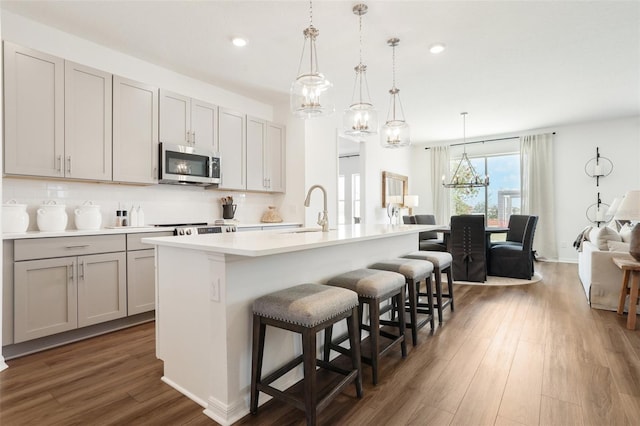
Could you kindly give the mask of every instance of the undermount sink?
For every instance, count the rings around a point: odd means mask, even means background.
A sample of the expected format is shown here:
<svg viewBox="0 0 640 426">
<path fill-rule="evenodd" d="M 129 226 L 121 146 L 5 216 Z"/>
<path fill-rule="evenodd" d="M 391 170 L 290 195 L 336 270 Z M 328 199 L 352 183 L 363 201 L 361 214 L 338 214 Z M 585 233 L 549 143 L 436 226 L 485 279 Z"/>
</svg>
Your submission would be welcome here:
<svg viewBox="0 0 640 426">
<path fill-rule="evenodd" d="M 283 233 L 305 233 L 318 232 L 322 232 L 322 229 L 320 228 L 302 228 L 294 230 L 285 232 Z M 333 228 L 329 230 L 331 231 L 336 229 L 334 228 Z"/>
</svg>

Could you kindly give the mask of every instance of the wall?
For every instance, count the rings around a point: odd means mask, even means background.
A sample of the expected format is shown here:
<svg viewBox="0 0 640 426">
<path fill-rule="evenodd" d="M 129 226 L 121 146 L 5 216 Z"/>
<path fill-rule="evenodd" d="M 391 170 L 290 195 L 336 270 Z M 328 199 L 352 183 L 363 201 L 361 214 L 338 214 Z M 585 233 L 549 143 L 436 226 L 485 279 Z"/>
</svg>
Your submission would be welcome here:
<svg viewBox="0 0 640 426">
<path fill-rule="evenodd" d="M 4 192 L 3 200 L 14 199 L 30 205 L 31 224 L 30 229 L 35 229 L 34 207 L 49 198 L 67 204 L 69 213 L 77 205 L 89 199 L 101 205 L 105 225 L 111 224 L 118 201 L 124 206 L 129 206 L 133 203 L 141 203 L 145 213 L 147 223 L 169 223 L 193 221 L 211 221 L 222 216 L 219 200 L 222 196 L 233 195 L 239 204 L 236 216 L 243 223 L 257 223 L 268 205 L 280 206 L 284 196 L 253 193 L 236 193 L 211 189 L 162 185 L 146 186 L 136 186 L 43 180 L 4 179 L 3 184 Z M 179 74 L 60 31 L 3 11 L 2 16 L 2 39 L 122 76 L 154 85 L 222 106 L 245 112 L 250 115 L 268 120 L 274 120 L 274 107 Z M 297 212 L 287 209 L 282 214 L 284 221 L 301 221 Z M 68 227 L 73 229 L 73 221 Z"/>
<path fill-rule="evenodd" d="M 620 197 L 628 190 L 640 188 L 640 116 L 635 116 L 601 121 L 597 121 L 522 131 L 517 135 L 536 134 L 555 131 L 554 142 L 555 147 L 553 168 L 555 177 L 555 208 L 556 232 L 558 248 L 558 261 L 577 262 L 577 254 L 572 244 L 578 234 L 585 226 L 590 225 L 585 215 L 585 211 L 589 205 L 596 202 L 597 192 L 600 191 L 602 202 L 610 204 L 615 197 Z M 429 169 L 430 165 L 430 153 L 422 147 L 414 147 L 411 162 L 410 184 L 414 186 L 420 196 L 420 206 L 415 210 L 421 213 L 429 213 L 432 209 Z M 600 180 L 600 186 L 596 187 L 595 179 L 586 175 L 584 170 L 585 164 L 596 155 L 596 147 L 600 148 L 601 155 L 610 159 L 615 166 L 611 175 Z M 517 136 L 513 134 L 506 134 L 470 139 L 469 141 Z M 447 144 L 456 143 L 460 141 L 448 141 Z"/>
<path fill-rule="evenodd" d="M 7 366 L 1 352 L 0 353 L 0 372 L 8 367 Z M 0 291 L 0 318 L 3 318 L 3 291 Z M 3 146 L 4 134 L 3 127 L 4 119 L 0 123 L 0 141 L 2 141 Z M 0 246 L 0 271 L 3 271 L 3 253 L 2 251 L 4 247 Z M 0 342 L 4 341 L 3 340 L 3 327 L 0 327 Z M 0 11 L 0 34 L 2 31 L 2 26 L 1 19 L 4 12 Z M 3 154 L 4 150 L 0 150 L 0 165 L 3 161 Z M 3 103 L 0 103 L 0 116 L 3 117 Z M 3 85 L 0 85 L 0 98 L 3 98 Z M 0 81 L 2 81 L 3 75 L 3 70 L 4 69 L 0 68 Z M 2 199 L 2 185 L 0 185 L 0 199 Z M 0 224 L 2 220 L 2 212 L 0 208 Z M 0 182 L 2 181 L 2 177 L 0 175 Z"/>
</svg>

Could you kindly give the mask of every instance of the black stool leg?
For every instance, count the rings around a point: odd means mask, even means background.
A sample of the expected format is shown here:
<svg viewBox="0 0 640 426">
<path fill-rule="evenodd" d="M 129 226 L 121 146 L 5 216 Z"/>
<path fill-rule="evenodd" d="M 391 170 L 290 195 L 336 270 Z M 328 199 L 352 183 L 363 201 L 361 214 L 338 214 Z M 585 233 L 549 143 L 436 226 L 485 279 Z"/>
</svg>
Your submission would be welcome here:
<svg viewBox="0 0 640 426">
<path fill-rule="evenodd" d="M 453 284 L 453 280 L 452 276 L 451 267 L 450 267 L 446 269 L 447 278 L 448 282 L 448 287 L 450 302 L 450 306 L 452 313 L 454 310 L 454 301 Z"/>
<path fill-rule="evenodd" d="M 426 292 L 427 296 L 427 300 L 429 308 L 429 312 L 431 313 L 431 321 L 430 319 L 431 330 L 433 331 L 435 327 L 435 316 L 433 300 L 433 296 L 432 281 L 431 276 L 428 276 L 425 281 Z"/>
<path fill-rule="evenodd" d="M 409 297 L 409 305 L 411 324 L 412 334 L 412 338 L 413 346 L 417 345 L 418 334 L 417 319 L 417 299 L 418 299 L 416 286 L 420 283 L 415 283 L 413 279 L 408 279 L 407 281 Z"/>
<path fill-rule="evenodd" d="M 317 419 L 317 397 L 316 374 L 316 333 L 312 330 L 306 330 L 302 332 L 303 347 L 304 379 L 305 408 L 307 425 L 316 425 Z"/>
<path fill-rule="evenodd" d="M 372 368 L 373 384 L 377 386 L 378 380 L 378 371 L 379 349 L 380 341 L 379 343 L 380 331 L 380 309 L 379 305 L 381 301 L 378 299 L 373 299 L 369 302 L 370 318 L 370 331 L 371 353 L 371 362 Z"/>
<path fill-rule="evenodd" d="M 329 362 L 331 349 L 332 335 L 333 325 L 328 326 L 324 331 L 324 350 L 323 359 L 325 362 Z"/>
<path fill-rule="evenodd" d="M 442 295 L 441 270 L 438 268 L 434 268 L 435 282 L 435 287 L 436 299 L 438 315 L 439 324 L 442 324 L 443 318 L 443 310 L 442 305 L 443 307 Z"/>
<path fill-rule="evenodd" d="M 401 348 L 402 358 L 406 358 L 407 353 L 405 331 L 406 331 L 405 320 L 405 315 L 398 315 L 399 327 L 399 334 L 404 337 L 401 342 Z M 394 296 L 396 305 L 399 311 L 404 307 L 404 291 Z"/>
<path fill-rule="evenodd" d="M 254 314 L 253 317 L 253 331 L 252 354 L 252 368 L 250 413 L 257 414 L 259 392 L 257 389 L 257 385 L 261 380 L 265 337 L 266 325 L 261 322 L 261 317 Z"/>
<path fill-rule="evenodd" d="M 358 317 L 358 308 L 354 306 L 351 316 L 347 318 L 347 324 L 350 343 L 352 364 L 353 368 L 359 372 L 355 382 L 357 397 L 361 399 L 363 395 L 362 382 L 362 373 L 361 360 L 360 345 Z"/>
</svg>

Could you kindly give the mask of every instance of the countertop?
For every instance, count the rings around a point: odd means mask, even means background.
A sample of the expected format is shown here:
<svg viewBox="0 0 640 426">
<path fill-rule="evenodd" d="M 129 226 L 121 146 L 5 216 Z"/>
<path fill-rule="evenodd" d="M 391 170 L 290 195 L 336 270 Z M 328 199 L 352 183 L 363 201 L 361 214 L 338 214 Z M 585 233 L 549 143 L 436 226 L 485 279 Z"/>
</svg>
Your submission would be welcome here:
<svg viewBox="0 0 640 426">
<path fill-rule="evenodd" d="M 103 228 L 96 230 L 78 230 L 72 229 L 61 231 L 52 232 L 32 231 L 28 231 L 24 233 L 2 233 L 2 240 L 28 239 L 37 238 L 65 237 L 96 235 L 129 234 L 127 233 L 147 233 L 173 231 L 173 227 L 153 226 L 148 226 L 144 227 L 115 227 Z M 247 228 L 290 227 L 301 226 L 301 223 L 289 222 L 283 222 L 279 223 L 236 223 L 237 228 Z"/>
<path fill-rule="evenodd" d="M 142 243 L 179 248 L 253 257 L 277 254 L 360 241 L 412 234 L 433 229 L 438 225 L 372 225 L 360 224 L 340 226 L 325 233 L 318 228 L 303 228 L 288 230 L 281 230 L 184 236 L 176 237 L 148 237 L 142 239 Z"/>
</svg>

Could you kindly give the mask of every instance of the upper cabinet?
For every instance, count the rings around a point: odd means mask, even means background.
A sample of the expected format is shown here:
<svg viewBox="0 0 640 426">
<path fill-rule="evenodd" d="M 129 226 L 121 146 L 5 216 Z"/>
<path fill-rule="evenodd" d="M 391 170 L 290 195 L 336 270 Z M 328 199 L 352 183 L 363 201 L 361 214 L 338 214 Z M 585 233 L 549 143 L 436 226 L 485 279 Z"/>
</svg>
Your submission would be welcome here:
<svg viewBox="0 0 640 426">
<path fill-rule="evenodd" d="M 246 115 L 224 108 L 219 108 L 219 149 L 221 165 L 221 181 L 219 185 L 219 189 L 239 190 L 243 190 L 247 189 L 246 184 L 246 121 Z"/>
<path fill-rule="evenodd" d="M 62 177 L 96 180 L 111 180 L 112 159 L 111 155 L 112 147 L 112 79 L 111 74 L 76 64 L 45 54 L 5 42 L 4 56 L 5 64 L 4 80 L 5 88 L 5 173 L 20 175 Z"/>
<path fill-rule="evenodd" d="M 65 177 L 84 179 L 112 180 L 112 74 L 67 61 L 65 63 Z"/>
<path fill-rule="evenodd" d="M 118 76 L 113 76 L 113 181 L 148 184 L 158 183 L 158 160 L 159 156 L 158 141 L 158 98 L 159 88 L 123 78 Z"/>
<path fill-rule="evenodd" d="M 4 151 L 5 173 L 20 175 L 64 177 L 63 161 L 64 153 L 64 60 L 59 58 L 5 42 L 4 47 L 4 102 L 5 130 Z"/>
<path fill-rule="evenodd" d="M 213 152 L 218 152 L 217 131 L 218 106 L 161 89 L 160 94 L 160 141 L 166 143 L 194 146 Z"/>
<path fill-rule="evenodd" d="M 246 130 L 247 140 L 246 144 L 247 150 L 246 160 L 247 178 L 247 190 L 273 192 L 284 192 L 285 186 L 285 130 L 283 126 L 252 117 L 247 117 Z"/>
</svg>

